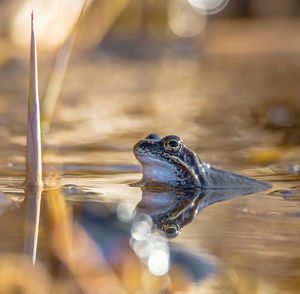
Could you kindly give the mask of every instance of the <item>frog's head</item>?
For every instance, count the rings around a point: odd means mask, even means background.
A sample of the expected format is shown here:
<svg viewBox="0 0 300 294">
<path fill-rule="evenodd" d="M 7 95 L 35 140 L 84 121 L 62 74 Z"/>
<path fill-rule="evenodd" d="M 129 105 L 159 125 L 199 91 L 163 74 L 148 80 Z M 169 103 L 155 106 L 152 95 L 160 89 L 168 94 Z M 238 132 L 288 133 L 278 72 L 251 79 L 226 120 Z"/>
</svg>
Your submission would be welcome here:
<svg viewBox="0 0 300 294">
<path fill-rule="evenodd" d="M 143 167 L 143 177 L 142 182 L 147 185 L 153 185 L 175 187 L 199 187 L 201 186 L 198 174 L 199 174 L 199 169 L 200 163 L 198 157 L 190 148 L 186 147 L 178 136 L 170 135 L 163 138 L 157 134 L 150 134 L 144 139 L 140 141 L 135 145 L 133 150 L 134 154 Z"/>
</svg>

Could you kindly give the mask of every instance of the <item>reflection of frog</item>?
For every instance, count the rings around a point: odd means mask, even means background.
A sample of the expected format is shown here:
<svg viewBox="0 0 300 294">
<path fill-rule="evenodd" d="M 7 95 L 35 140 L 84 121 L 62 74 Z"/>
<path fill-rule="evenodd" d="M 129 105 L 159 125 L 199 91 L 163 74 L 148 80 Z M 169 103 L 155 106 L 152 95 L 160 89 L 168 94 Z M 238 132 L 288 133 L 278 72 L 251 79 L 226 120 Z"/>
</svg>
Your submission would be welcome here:
<svg viewBox="0 0 300 294">
<path fill-rule="evenodd" d="M 138 204 L 136 208 L 137 213 L 144 213 L 149 215 L 152 219 L 157 228 L 165 232 L 168 237 L 171 238 L 175 237 L 179 234 L 182 227 L 192 222 L 200 210 L 211 204 L 233 198 L 241 195 L 245 195 L 257 192 L 257 191 L 250 188 L 230 189 L 200 189 L 202 188 L 180 190 L 176 189 L 161 189 L 145 187 L 141 189 L 143 192 L 142 199 Z"/>
<path fill-rule="evenodd" d="M 156 134 L 151 134 L 144 139 L 138 142 L 134 147 L 134 153 L 136 157 L 143 166 L 143 178 L 141 183 L 147 186 L 165 186 L 179 188 L 186 188 L 197 187 L 205 189 L 215 189 L 251 187 L 256 190 L 256 192 L 268 189 L 272 186 L 254 179 L 227 171 L 220 170 L 209 165 L 199 160 L 196 154 L 191 149 L 184 145 L 181 139 L 176 136 L 167 136 L 163 138 Z"/>
</svg>

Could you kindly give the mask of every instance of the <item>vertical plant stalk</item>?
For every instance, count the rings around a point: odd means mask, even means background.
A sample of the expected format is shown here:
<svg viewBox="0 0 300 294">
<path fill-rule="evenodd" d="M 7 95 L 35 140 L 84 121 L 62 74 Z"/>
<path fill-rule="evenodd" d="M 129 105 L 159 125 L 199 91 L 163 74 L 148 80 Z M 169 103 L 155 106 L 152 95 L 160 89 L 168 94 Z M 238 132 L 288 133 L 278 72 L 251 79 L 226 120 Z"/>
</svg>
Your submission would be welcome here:
<svg viewBox="0 0 300 294">
<path fill-rule="evenodd" d="M 31 14 L 31 37 L 30 60 L 30 70 L 29 93 L 27 123 L 27 139 L 26 162 L 25 194 L 25 199 L 24 201 L 26 209 L 24 228 L 24 253 L 31 257 L 33 265 L 35 264 L 38 238 L 40 211 L 41 194 L 43 186 L 42 177 L 41 143 L 40 126 L 39 96 L 38 93 L 38 79 L 37 56 L 36 41 L 33 12 Z"/>
<path fill-rule="evenodd" d="M 42 124 L 42 130 L 43 134 L 48 132 L 50 123 L 52 118 L 57 101 L 62 85 L 70 58 L 73 46 L 78 32 L 78 28 L 82 20 L 85 11 L 88 5 L 88 0 L 85 0 L 81 9 L 77 22 L 76 22 L 70 35 L 59 50 L 56 57 L 50 77 L 43 101 L 42 106 L 41 112 Z"/>
<path fill-rule="evenodd" d="M 97 43 L 102 40 L 115 21 L 131 0 L 114 1 L 106 0 L 99 1 L 89 0 L 84 0 L 81 11 L 75 24 L 69 36 L 59 50 L 55 59 L 45 93 L 42 101 L 41 114 L 42 133 L 43 135 L 48 132 L 55 109 L 63 83 L 73 48 L 76 40 L 81 39 L 81 35 L 85 35 L 85 40 L 80 45 L 81 49 L 86 49 L 94 45 L 92 39 L 97 39 Z M 90 37 L 85 33 L 85 29 L 87 30 L 85 22 L 85 15 L 88 10 L 89 17 L 96 18 L 101 26 L 89 30 Z M 91 6 L 94 1 L 99 5 L 101 5 L 101 15 L 98 14 L 97 5 L 95 11 L 90 11 L 94 9 Z M 80 30 L 84 31 L 83 34 Z"/>
<path fill-rule="evenodd" d="M 39 101 L 38 86 L 38 77 L 37 58 L 36 39 L 34 26 L 34 22 L 33 11 L 31 17 L 31 37 L 30 60 L 30 70 L 29 93 L 28 107 L 27 122 L 27 139 L 26 162 L 26 176 L 25 183 L 26 187 L 41 187 L 41 189 L 43 185 L 42 180 L 42 171 L 41 148 L 40 121 Z"/>
</svg>

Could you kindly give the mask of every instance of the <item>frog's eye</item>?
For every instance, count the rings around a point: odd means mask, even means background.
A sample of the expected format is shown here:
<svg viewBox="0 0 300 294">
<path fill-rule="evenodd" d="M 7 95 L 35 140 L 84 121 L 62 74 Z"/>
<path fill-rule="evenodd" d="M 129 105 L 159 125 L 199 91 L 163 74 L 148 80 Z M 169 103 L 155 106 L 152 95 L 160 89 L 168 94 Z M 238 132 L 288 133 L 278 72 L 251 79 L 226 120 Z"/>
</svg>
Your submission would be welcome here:
<svg viewBox="0 0 300 294">
<path fill-rule="evenodd" d="M 180 150 L 181 146 L 182 145 L 180 140 L 172 139 L 170 139 L 164 142 L 164 146 L 167 150 L 172 152 L 176 152 Z"/>
<path fill-rule="evenodd" d="M 178 225 L 175 223 L 167 223 L 163 225 L 161 229 L 166 233 L 167 237 L 172 238 L 176 237 L 180 233 L 180 229 Z"/>
</svg>

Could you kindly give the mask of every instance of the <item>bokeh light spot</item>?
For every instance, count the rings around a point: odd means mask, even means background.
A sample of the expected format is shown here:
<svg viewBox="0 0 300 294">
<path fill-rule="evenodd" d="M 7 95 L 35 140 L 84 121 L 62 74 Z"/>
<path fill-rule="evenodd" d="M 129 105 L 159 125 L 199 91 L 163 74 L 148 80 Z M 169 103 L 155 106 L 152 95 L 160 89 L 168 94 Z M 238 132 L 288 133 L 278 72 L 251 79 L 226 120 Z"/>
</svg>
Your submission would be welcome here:
<svg viewBox="0 0 300 294">
<path fill-rule="evenodd" d="M 175 0 L 170 3 L 168 14 L 168 23 L 170 28 L 177 36 L 182 37 L 189 38 L 194 37 L 201 33 L 204 29 L 206 24 L 206 19 L 205 15 L 198 14 L 185 0 Z"/>
<path fill-rule="evenodd" d="M 219 12 L 224 9 L 227 5 L 229 1 L 230 0 L 188 0 L 188 1 L 193 8 L 200 13 L 207 14 L 215 14 Z"/>
<path fill-rule="evenodd" d="M 150 273 L 156 276 L 161 276 L 165 274 L 169 271 L 169 256 L 165 251 L 161 250 L 155 250 L 150 256 L 148 260 L 148 268 Z"/>
</svg>

